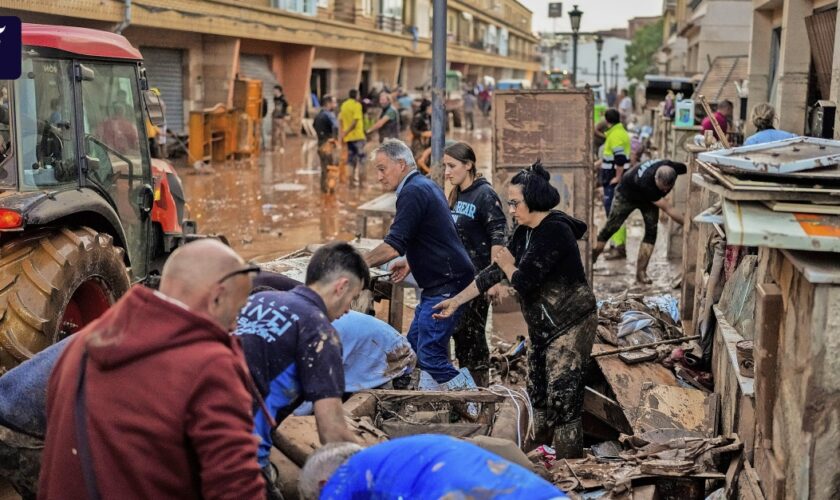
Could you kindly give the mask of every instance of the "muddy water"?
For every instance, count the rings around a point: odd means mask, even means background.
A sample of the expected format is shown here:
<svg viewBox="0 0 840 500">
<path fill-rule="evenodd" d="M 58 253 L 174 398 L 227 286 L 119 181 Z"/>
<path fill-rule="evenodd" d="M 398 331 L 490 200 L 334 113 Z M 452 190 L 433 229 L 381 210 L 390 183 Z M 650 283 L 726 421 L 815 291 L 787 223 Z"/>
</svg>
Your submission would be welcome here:
<svg viewBox="0 0 840 500">
<path fill-rule="evenodd" d="M 339 186 L 335 195 L 323 195 L 320 191 L 320 169 L 315 140 L 298 137 L 288 137 L 285 153 L 264 152 L 258 159 L 213 166 L 212 173 L 199 173 L 185 165 L 177 168 L 184 184 L 190 210 L 190 216 L 198 222 L 199 232 L 224 234 L 236 250 L 246 258 L 262 261 L 280 256 L 310 244 L 342 239 L 351 240 L 357 233 L 355 208 L 383 193 L 372 167 L 367 165 L 367 183 L 360 187 Z M 472 133 L 454 132 L 450 138 L 469 142 L 476 150 L 480 171 L 489 172 L 491 158 L 489 128 L 481 128 Z M 370 237 L 382 237 L 376 232 L 375 224 L 370 224 Z M 368 151 L 376 147 L 376 141 L 368 143 Z"/>
</svg>

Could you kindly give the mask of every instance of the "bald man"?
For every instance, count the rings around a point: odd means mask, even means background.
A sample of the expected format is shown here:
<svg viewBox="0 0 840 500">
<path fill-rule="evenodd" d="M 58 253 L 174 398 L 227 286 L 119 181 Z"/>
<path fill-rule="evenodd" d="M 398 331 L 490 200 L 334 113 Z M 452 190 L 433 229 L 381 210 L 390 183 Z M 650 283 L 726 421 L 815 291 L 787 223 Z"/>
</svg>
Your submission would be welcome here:
<svg viewBox="0 0 840 500">
<path fill-rule="evenodd" d="M 214 240 L 198 240 L 175 251 L 164 266 L 159 292 L 136 285 L 100 318 L 75 335 L 59 359 L 50 376 L 47 395 L 47 430 L 39 486 L 39 498 L 265 498 L 266 488 L 256 461 L 257 441 L 253 433 L 252 398 L 248 388 L 252 386 L 238 340 L 228 334 L 248 296 L 255 267 L 247 265 L 232 249 Z"/>
<path fill-rule="evenodd" d="M 621 226 L 630 214 L 637 209 L 641 212 L 644 222 L 644 236 L 638 252 L 636 274 L 636 281 L 641 284 L 650 284 L 651 281 L 647 274 L 647 269 L 656 241 L 660 208 L 670 217 L 681 225 L 684 223 L 683 216 L 663 198 L 674 188 L 677 176 L 687 172 L 686 164 L 665 159 L 666 160 L 649 160 L 625 172 L 617 188 L 608 219 L 598 235 L 592 258 L 594 263 L 610 238 Z"/>
</svg>

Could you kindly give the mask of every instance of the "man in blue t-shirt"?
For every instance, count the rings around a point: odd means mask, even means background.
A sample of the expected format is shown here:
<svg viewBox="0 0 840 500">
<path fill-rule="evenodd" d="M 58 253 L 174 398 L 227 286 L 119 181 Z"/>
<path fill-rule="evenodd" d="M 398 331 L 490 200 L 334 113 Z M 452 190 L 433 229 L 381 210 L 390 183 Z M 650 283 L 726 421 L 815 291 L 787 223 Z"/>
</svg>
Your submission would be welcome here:
<svg viewBox="0 0 840 500">
<path fill-rule="evenodd" d="M 369 281 L 369 270 L 363 259 L 353 247 L 343 241 L 326 245 L 314 253 L 307 268 L 305 286 L 299 286 L 287 292 L 262 292 L 252 295 L 240 313 L 235 334 L 239 336 L 251 374 L 273 420 L 269 420 L 259 408 L 255 408 L 255 432 L 260 439 L 258 462 L 271 479 L 269 456 L 272 443 L 271 434 L 274 426 L 289 415 L 304 401 L 312 401 L 321 443 L 356 440 L 346 426 L 341 401 L 345 388 L 341 342 L 331 322 L 345 314 Z"/>
<path fill-rule="evenodd" d="M 379 181 L 387 191 L 396 191 L 396 214 L 390 229 L 383 242 L 364 257 L 369 266 L 378 266 L 405 254 L 407 260 L 394 267 L 394 281 L 401 281 L 408 273 L 409 267 L 422 293 L 407 337 L 418 358 L 418 366 L 439 384 L 441 390 L 475 386 L 467 372 L 456 370 L 450 361 L 448 353 L 449 341 L 459 317 L 458 312 L 445 320 L 433 320 L 433 306 L 457 293 L 473 281 L 474 268 L 456 230 L 447 201 L 441 188 L 417 171 L 415 160 L 409 147 L 398 139 L 389 139 L 374 151 L 374 163 Z"/>
<path fill-rule="evenodd" d="M 364 449 L 353 443 L 337 443 L 320 448 L 308 460 L 300 475 L 299 490 L 303 500 L 364 499 L 398 498 L 413 499 L 467 498 L 521 499 L 542 500 L 566 498 L 561 491 L 532 472 L 478 446 L 445 435 L 417 435 L 393 440 Z"/>
</svg>

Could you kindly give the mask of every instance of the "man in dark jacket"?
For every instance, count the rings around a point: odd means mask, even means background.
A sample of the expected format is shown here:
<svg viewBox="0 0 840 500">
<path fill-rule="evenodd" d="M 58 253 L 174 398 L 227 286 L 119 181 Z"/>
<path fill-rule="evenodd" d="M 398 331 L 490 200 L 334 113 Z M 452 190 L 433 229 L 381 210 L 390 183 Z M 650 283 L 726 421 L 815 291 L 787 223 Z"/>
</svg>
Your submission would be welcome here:
<svg viewBox="0 0 840 500">
<path fill-rule="evenodd" d="M 334 157 L 337 150 L 338 143 L 337 139 L 339 126 L 338 121 L 335 115 L 336 101 L 332 96 L 324 95 L 321 109 L 314 119 L 313 126 L 317 135 L 318 143 L 318 152 L 321 169 L 321 191 L 325 193 L 329 190 L 328 175 L 328 166 L 337 164 Z"/>
<path fill-rule="evenodd" d="M 279 149 L 280 154 L 285 152 L 286 120 L 288 116 L 288 103 L 283 92 L 282 86 L 275 84 L 273 92 L 273 100 L 274 108 L 272 114 L 272 150 L 276 152 Z"/>
<path fill-rule="evenodd" d="M 391 139 L 384 142 L 375 152 L 374 163 L 380 182 L 386 190 L 395 191 L 397 195 L 395 219 L 383 243 L 366 255 L 365 259 L 370 266 L 378 266 L 405 254 L 407 261 L 395 268 L 394 278 L 400 280 L 407 274 L 409 266 L 422 292 L 407 338 L 418 357 L 418 365 L 442 390 L 474 386 L 472 378 L 454 368 L 448 356 L 449 340 L 460 315 L 456 314 L 440 322 L 432 318 L 432 306 L 455 294 L 472 281 L 474 269 L 459 237 L 443 192 L 435 183 L 418 172 L 411 150 L 402 141 Z M 425 375 L 421 371 L 421 384 Z"/>
<path fill-rule="evenodd" d="M 684 223 L 683 216 L 664 199 L 674 186 L 678 175 L 685 174 L 687 170 L 685 164 L 667 160 L 650 160 L 625 172 L 617 188 L 607 222 L 598 234 L 592 257 L 594 263 L 603 250 L 607 241 L 618 229 L 632 212 L 637 209 L 642 213 L 645 228 L 644 237 L 639 250 L 637 261 L 636 281 L 643 284 L 651 283 L 646 271 L 655 246 L 660 207 L 674 220 L 680 224 Z"/>
<path fill-rule="evenodd" d="M 253 266 L 247 266 L 232 249 L 214 240 L 200 240 L 175 251 L 164 267 L 159 292 L 137 285 L 100 318 L 75 335 L 54 368 L 48 386 L 46 439 L 39 488 L 39 498 L 265 498 L 265 485 L 256 460 L 257 442 L 253 432 L 252 399 L 248 371 L 237 339 L 228 334 L 250 290 Z"/>
</svg>

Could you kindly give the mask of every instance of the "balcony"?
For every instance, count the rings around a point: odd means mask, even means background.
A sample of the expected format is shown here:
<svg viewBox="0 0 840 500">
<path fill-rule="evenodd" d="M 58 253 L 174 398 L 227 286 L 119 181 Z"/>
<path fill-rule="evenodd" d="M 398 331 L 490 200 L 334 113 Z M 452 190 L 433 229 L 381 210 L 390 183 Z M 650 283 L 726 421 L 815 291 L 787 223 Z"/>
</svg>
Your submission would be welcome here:
<svg viewBox="0 0 840 500">
<path fill-rule="evenodd" d="M 403 33 L 403 24 L 401 19 L 394 16 L 380 14 L 377 15 L 376 26 L 379 30 L 387 31 L 395 33 Z"/>
</svg>

